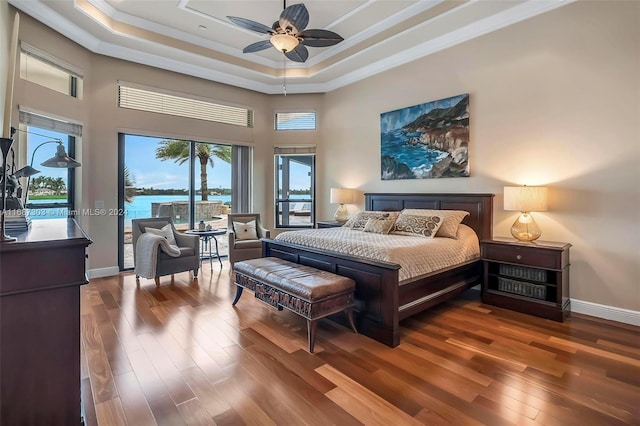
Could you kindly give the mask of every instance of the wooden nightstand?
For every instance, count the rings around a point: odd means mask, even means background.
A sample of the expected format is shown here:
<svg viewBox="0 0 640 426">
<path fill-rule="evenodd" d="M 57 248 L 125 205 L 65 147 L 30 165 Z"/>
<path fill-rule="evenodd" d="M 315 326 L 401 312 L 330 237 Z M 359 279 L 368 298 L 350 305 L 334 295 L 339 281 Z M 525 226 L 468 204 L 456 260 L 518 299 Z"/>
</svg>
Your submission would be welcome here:
<svg viewBox="0 0 640 426">
<path fill-rule="evenodd" d="M 331 221 L 318 221 L 317 224 L 317 228 L 330 228 L 339 227 L 343 226 L 345 222 Z"/>
<path fill-rule="evenodd" d="M 484 263 L 484 278 L 482 288 L 482 302 L 561 322 L 570 314 L 569 277 L 569 251 L 571 244 L 558 242 L 538 241 L 531 243 L 525 243 L 505 238 L 480 241 L 481 257 Z"/>
</svg>

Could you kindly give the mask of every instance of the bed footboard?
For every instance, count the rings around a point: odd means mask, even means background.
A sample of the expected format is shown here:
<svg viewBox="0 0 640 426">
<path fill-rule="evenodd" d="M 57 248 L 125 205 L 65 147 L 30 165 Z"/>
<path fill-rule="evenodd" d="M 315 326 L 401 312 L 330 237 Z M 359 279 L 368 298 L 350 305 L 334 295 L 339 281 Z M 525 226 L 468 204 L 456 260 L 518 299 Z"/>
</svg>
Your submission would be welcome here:
<svg viewBox="0 0 640 426">
<path fill-rule="evenodd" d="M 399 298 L 398 275 L 400 266 L 394 263 L 375 261 L 362 258 L 324 251 L 269 239 L 262 239 L 263 255 L 281 258 L 289 261 L 331 272 L 354 279 L 356 284 L 354 312 L 358 332 L 394 348 L 400 341 L 399 322 Z M 333 320 L 348 326 L 342 316 L 334 316 Z"/>
</svg>

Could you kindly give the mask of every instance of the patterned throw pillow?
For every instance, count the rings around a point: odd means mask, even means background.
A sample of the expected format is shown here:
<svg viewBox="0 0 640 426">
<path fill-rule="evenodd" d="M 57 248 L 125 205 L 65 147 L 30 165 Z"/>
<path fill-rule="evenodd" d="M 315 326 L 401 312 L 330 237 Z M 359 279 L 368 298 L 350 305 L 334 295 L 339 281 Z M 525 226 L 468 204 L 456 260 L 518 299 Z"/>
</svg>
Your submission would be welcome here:
<svg viewBox="0 0 640 426">
<path fill-rule="evenodd" d="M 246 223 L 240 222 L 233 222 L 233 227 L 235 234 L 235 240 L 256 240 L 258 239 L 256 227 L 256 221 L 254 220 Z"/>
<path fill-rule="evenodd" d="M 344 226 L 349 227 L 354 230 L 363 230 L 367 222 L 370 218 L 387 219 L 391 219 L 395 220 L 399 213 L 397 212 L 370 211 L 369 211 L 363 211 L 358 213 L 346 222 Z"/>
<path fill-rule="evenodd" d="M 413 209 L 404 209 L 401 214 L 419 215 L 422 216 L 438 216 L 442 217 L 442 224 L 436 233 L 436 237 L 445 237 L 457 239 L 457 233 L 459 225 L 465 217 L 470 213 L 466 211 L 450 210 Z"/>
<path fill-rule="evenodd" d="M 369 218 L 366 223 L 363 229 L 364 232 L 367 232 L 381 234 L 388 234 L 393 226 L 395 222 L 395 218 Z"/>
<path fill-rule="evenodd" d="M 145 233 L 149 233 L 163 237 L 168 241 L 169 245 L 177 246 L 177 243 L 175 239 L 171 225 L 168 224 L 159 229 L 150 227 L 145 227 Z"/>
<path fill-rule="evenodd" d="M 434 237 L 444 221 L 441 216 L 432 216 L 412 215 L 406 214 L 403 212 L 397 219 L 390 233 L 393 234 L 417 236 L 421 236 L 427 238 L 434 238 Z"/>
</svg>

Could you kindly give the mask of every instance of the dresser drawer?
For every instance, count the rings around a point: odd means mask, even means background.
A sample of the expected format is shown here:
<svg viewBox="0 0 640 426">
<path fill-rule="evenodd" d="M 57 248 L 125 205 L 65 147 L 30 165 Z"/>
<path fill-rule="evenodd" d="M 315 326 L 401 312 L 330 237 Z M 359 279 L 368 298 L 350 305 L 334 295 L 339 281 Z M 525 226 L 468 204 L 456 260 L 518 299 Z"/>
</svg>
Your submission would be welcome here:
<svg viewBox="0 0 640 426">
<path fill-rule="evenodd" d="M 557 250 L 546 250 L 539 247 L 509 246 L 497 244 L 483 244 L 481 257 L 485 260 L 512 263 L 542 268 L 559 270 L 563 268 L 562 261 L 562 252 Z"/>
</svg>

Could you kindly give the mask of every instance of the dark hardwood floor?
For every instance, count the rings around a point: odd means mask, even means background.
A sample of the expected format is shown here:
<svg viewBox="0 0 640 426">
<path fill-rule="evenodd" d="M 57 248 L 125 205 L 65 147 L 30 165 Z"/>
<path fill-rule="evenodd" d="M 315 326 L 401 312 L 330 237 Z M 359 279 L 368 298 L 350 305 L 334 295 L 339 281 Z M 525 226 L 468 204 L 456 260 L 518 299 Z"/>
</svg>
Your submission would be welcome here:
<svg viewBox="0 0 640 426">
<path fill-rule="evenodd" d="M 640 328 L 575 314 L 563 324 L 481 304 L 478 292 L 472 290 L 456 300 L 404 321 L 400 347 L 390 348 L 329 321 L 320 322 L 314 355 L 307 352 L 306 321 L 287 311 L 278 312 L 258 301 L 246 291 L 236 308 L 231 307 L 233 290 L 227 261 L 223 269 L 210 272 L 206 264 L 199 280 L 192 281 L 188 272 L 162 278 L 159 289 L 152 280 L 142 280 L 138 289 L 133 275 L 96 279 L 82 288 L 82 387 L 87 425 L 243 425 L 321 425 L 504 424 L 587 425 L 640 424 Z"/>
</svg>

